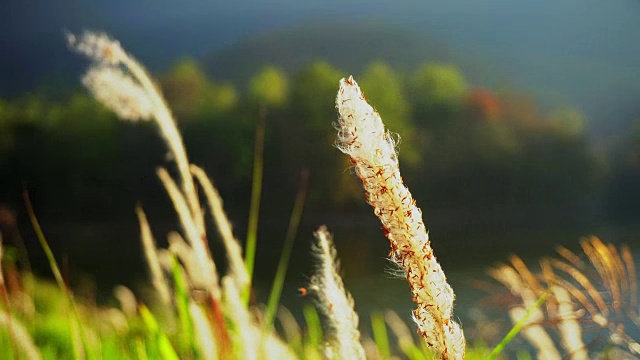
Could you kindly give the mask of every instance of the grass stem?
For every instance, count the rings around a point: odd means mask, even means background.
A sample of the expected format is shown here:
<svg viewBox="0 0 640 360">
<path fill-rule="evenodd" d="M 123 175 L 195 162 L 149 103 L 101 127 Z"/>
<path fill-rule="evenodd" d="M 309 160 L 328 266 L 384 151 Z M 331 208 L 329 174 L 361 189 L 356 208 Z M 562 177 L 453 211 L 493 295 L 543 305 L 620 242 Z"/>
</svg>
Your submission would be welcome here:
<svg viewBox="0 0 640 360">
<path fill-rule="evenodd" d="M 261 116 L 258 122 L 255 138 L 253 172 L 252 189 L 250 209 L 247 232 L 245 256 L 245 262 L 250 281 L 252 280 L 254 268 L 257 243 L 257 236 L 263 177 L 264 155 L 264 147 L 266 120 L 264 116 Z M 248 304 L 250 297 L 250 289 L 243 294 L 244 303 Z"/>
<path fill-rule="evenodd" d="M 297 234 L 307 195 L 309 173 L 307 169 L 301 170 L 300 185 L 295 200 L 293 209 L 291 214 L 283 248 L 279 261 L 275 277 L 272 285 L 265 316 L 265 329 L 269 329 L 272 326 L 281 296 L 292 251 L 295 238 Z"/>
</svg>

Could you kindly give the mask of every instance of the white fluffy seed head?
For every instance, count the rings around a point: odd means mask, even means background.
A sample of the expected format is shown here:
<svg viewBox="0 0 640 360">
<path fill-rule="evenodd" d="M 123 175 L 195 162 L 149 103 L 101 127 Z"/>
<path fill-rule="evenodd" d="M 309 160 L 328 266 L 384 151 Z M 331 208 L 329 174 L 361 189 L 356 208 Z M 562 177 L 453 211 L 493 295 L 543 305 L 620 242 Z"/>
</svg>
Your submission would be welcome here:
<svg viewBox="0 0 640 360">
<path fill-rule="evenodd" d="M 350 77 L 340 81 L 340 89 L 337 96 L 336 103 L 339 115 L 339 123 L 337 124 L 338 134 L 336 145 L 341 151 L 353 157 L 361 157 L 368 159 L 373 156 L 385 159 L 389 162 L 397 162 L 395 144 L 391 135 L 387 132 L 379 115 L 367 101 L 355 80 Z"/>
<path fill-rule="evenodd" d="M 82 80 L 83 84 L 89 89 L 94 97 L 106 107 L 115 113 L 119 118 L 133 121 L 150 119 L 153 115 L 153 106 L 148 96 L 141 86 L 119 68 L 115 67 L 99 65 L 91 68 L 84 76 Z"/>
<path fill-rule="evenodd" d="M 380 220 L 391 247 L 390 257 L 396 263 L 401 266 L 410 285 L 414 302 L 418 305 L 414 313 L 414 319 L 428 345 L 445 359 L 459 359 L 464 357 L 465 342 L 462 330 L 452 319 L 453 311 L 454 294 L 446 279 L 445 275 L 435 257 L 422 219 L 422 215 L 401 177 L 394 139 L 385 128 L 380 116 L 367 101 L 355 80 L 351 77 L 340 81 L 340 87 L 336 100 L 339 117 L 337 127 L 338 133 L 336 145 L 341 151 L 350 156 L 365 191 L 367 200 Z"/>
<path fill-rule="evenodd" d="M 117 114 L 120 118 L 133 121 L 150 119 L 153 115 L 154 108 L 148 92 L 144 90 L 143 86 L 128 73 L 122 70 L 130 60 L 128 54 L 124 51 L 119 42 L 102 33 L 86 31 L 78 37 L 71 33 L 67 33 L 67 40 L 70 47 L 75 51 L 86 56 L 92 60 L 92 65 L 83 77 L 82 82 L 91 92 L 96 99 L 106 107 Z"/>
<path fill-rule="evenodd" d="M 88 57 L 94 61 L 101 64 L 113 66 L 119 65 L 126 54 L 118 41 L 110 38 L 107 34 L 88 31 L 85 31 L 80 37 L 76 37 L 74 34 L 68 33 L 67 36 L 67 41 L 70 47 L 76 51 Z"/>
<path fill-rule="evenodd" d="M 354 307 L 354 300 L 346 290 L 339 272 L 337 253 L 330 234 L 325 226 L 321 226 L 314 234 L 317 242 L 314 248 L 314 252 L 318 261 L 318 268 L 311 280 L 309 289 L 314 292 L 318 299 L 318 305 L 326 317 L 330 335 L 332 340 L 327 350 L 331 355 L 327 358 L 350 359 L 365 359 L 365 352 L 360 341 L 360 333 L 358 329 L 359 319 Z"/>
</svg>

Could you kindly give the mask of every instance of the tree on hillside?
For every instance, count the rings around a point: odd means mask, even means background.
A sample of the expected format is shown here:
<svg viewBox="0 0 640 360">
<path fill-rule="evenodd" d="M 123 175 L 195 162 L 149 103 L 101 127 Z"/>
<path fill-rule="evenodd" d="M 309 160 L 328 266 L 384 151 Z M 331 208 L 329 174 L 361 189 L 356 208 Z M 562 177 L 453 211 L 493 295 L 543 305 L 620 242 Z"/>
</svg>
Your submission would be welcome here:
<svg viewBox="0 0 640 360">
<path fill-rule="evenodd" d="M 497 121 L 501 115 L 502 111 L 502 106 L 497 95 L 488 89 L 480 88 L 474 88 L 467 94 L 466 105 L 467 110 L 465 114 L 471 120 L 487 123 Z"/>
<path fill-rule="evenodd" d="M 281 145 L 281 140 L 274 138 L 273 133 L 286 131 L 287 126 L 285 123 L 284 113 L 289 101 L 289 83 L 288 79 L 283 71 L 271 65 L 267 65 L 251 78 L 248 91 L 248 107 L 245 111 L 247 119 L 252 118 L 253 127 L 252 134 L 264 130 L 265 132 L 264 158 L 268 166 L 280 168 L 283 164 L 278 159 Z M 253 146 L 250 146 L 251 154 L 253 154 Z"/>
<path fill-rule="evenodd" d="M 335 100 L 336 96 L 336 89 L 340 79 L 346 75 L 324 61 L 317 61 L 303 68 L 295 75 L 292 83 L 290 112 L 286 127 L 282 129 L 283 157 L 290 165 L 291 172 L 290 177 L 294 176 L 302 168 L 309 168 L 311 176 L 310 198 L 326 205 L 328 201 L 339 202 L 345 194 L 337 194 L 340 188 L 335 185 L 341 182 L 342 176 L 350 176 L 344 173 L 345 165 L 342 158 L 332 146 L 334 141 L 334 131 L 333 124 L 336 120 Z"/>
<path fill-rule="evenodd" d="M 334 120 L 336 112 L 335 107 L 335 98 L 336 88 L 339 81 L 345 74 L 324 61 L 316 61 L 300 70 L 295 76 L 293 80 L 291 98 L 291 111 L 293 116 L 298 116 L 297 122 L 304 124 L 304 128 L 310 131 L 320 131 L 328 135 L 333 131 L 331 124 Z"/>
<path fill-rule="evenodd" d="M 450 126 L 460 111 L 463 99 L 467 92 L 468 87 L 465 78 L 459 70 L 452 65 L 427 63 L 418 69 L 409 85 L 410 87 L 411 98 L 414 106 L 414 113 L 416 124 L 427 129 L 438 131 Z"/>
<path fill-rule="evenodd" d="M 260 139 L 255 136 L 263 136 L 263 163 L 264 173 L 263 186 L 270 189 L 262 198 L 268 212 L 275 213 L 282 211 L 276 206 L 283 206 L 282 202 L 277 200 L 290 196 L 292 189 L 288 186 L 280 186 L 289 180 L 289 184 L 293 184 L 293 179 L 282 179 L 289 173 L 288 165 L 281 158 L 281 154 L 286 150 L 283 146 L 282 130 L 287 128 L 285 115 L 289 100 L 290 93 L 289 86 L 289 80 L 282 70 L 272 65 L 266 65 L 251 78 L 249 82 L 247 107 L 243 111 L 247 119 L 251 119 L 253 125 L 251 132 L 253 141 L 248 142 L 249 148 L 248 159 L 253 163 L 256 147 L 261 145 L 255 141 Z M 255 169 L 251 169 L 255 174 Z"/>
<path fill-rule="evenodd" d="M 586 122 L 583 114 L 576 109 L 571 107 L 566 107 L 552 113 L 550 118 L 551 126 L 559 133 L 568 137 L 579 137 L 584 135 L 586 130 Z"/>
<path fill-rule="evenodd" d="M 532 129 L 539 126 L 541 117 L 539 109 L 532 96 L 527 94 L 511 90 L 512 91 L 504 91 L 500 92 L 499 97 L 502 107 L 501 116 L 503 120 L 520 128 L 527 129 Z"/>
<path fill-rule="evenodd" d="M 249 101 L 255 104 L 271 109 L 278 109 L 284 107 L 289 102 L 289 85 L 288 80 L 284 72 L 278 68 L 270 65 L 265 67 L 260 71 L 250 80 L 249 91 Z"/>
<path fill-rule="evenodd" d="M 199 64 L 192 59 L 187 58 L 177 62 L 168 73 L 160 77 L 160 83 L 165 97 L 176 116 L 177 121 L 184 122 L 196 119 L 207 119 L 218 118 L 232 110 L 238 104 L 238 96 L 234 87 L 228 84 L 217 84 L 209 80 Z"/>
</svg>

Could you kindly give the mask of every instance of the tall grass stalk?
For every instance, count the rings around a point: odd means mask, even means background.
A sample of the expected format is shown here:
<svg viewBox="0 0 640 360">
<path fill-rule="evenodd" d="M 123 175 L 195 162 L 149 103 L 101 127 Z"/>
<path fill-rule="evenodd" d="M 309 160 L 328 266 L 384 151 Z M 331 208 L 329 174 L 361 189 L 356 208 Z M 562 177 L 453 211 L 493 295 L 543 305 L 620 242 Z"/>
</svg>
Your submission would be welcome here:
<svg viewBox="0 0 640 360">
<path fill-rule="evenodd" d="M 411 288 L 412 297 L 417 306 L 413 313 L 414 319 L 419 328 L 419 332 L 429 346 L 443 359 L 463 359 L 465 352 L 465 340 L 462 329 L 453 319 L 453 304 L 455 296 L 440 265 L 436 259 L 422 218 L 421 210 L 416 206 L 411 194 L 402 181 L 394 140 L 383 124 L 379 115 L 367 101 L 355 80 L 351 77 L 341 80 L 336 102 L 339 115 L 337 126 L 338 131 L 336 145 L 343 153 L 349 155 L 364 188 L 367 201 L 373 207 L 374 213 L 380 220 L 391 247 L 390 258 L 401 267 Z"/>
<path fill-rule="evenodd" d="M 215 265 L 211 257 L 207 244 L 203 241 L 203 237 L 198 230 L 198 226 L 192 216 L 190 215 L 186 200 L 169 174 L 164 168 L 158 168 L 157 173 L 172 201 L 190 245 L 197 265 L 197 272 L 190 274 L 192 280 L 199 282 L 195 285 L 211 293 L 216 300 L 220 299 L 219 276 Z"/>
<path fill-rule="evenodd" d="M 250 278 L 244 263 L 242 255 L 242 249 L 240 244 L 233 234 L 231 223 L 226 214 L 223 207 L 223 202 L 221 197 L 214 185 L 203 169 L 195 165 L 191 165 L 191 171 L 200 184 L 207 199 L 212 216 L 214 222 L 222 239 L 226 252 L 226 256 L 229 262 L 229 270 L 230 274 L 235 280 L 242 293 L 250 286 Z"/>
<path fill-rule="evenodd" d="M 328 335 L 330 336 L 328 349 L 329 357 L 339 359 L 365 359 L 365 353 L 360 340 L 360 333 L 358 329 L 359 318 L 354 309 L 354 301 L 350 294 L 346 291 L 342 280 L 339 274 L 339 267 L 336 250 L 330 234 L 325 226 L 321 226 L 314 234 L 316 238 L 314 253 L 318 262 L 318 269 L 311 279 L 309 289 L 318 299 L 318 307 L 325 317 Z"/>
<path fill-rule="evenodd" d="M 176 257 L 172 255 L 171 262 L 173 279 L 175 290 L 175 305 L 178 313 L 178 317 L 180 325 L 179 332 L 179 338 L 182 349 L 189 353 L 194 352 L 194 346 L 193 342 L 194 338 L 194 330 L 191 315 L 189 308 L 190 301 L 188 291 L 188 287 L 185 279 L 183 275 L 182 269 Z M 213 337 L 210 341 L 214 341 Z"/>
<path fill-rule="evenodd" d="M 193 179 L 189 170 L 189 163 L 181 136 L 172 114 L 157 87 L 142 65 L 125 51 L 121 46 L 119 42 L 110 38 L 105 34 L 90 32 L 85 32 L 78 38 L 72 34 L 67 35 L 69 46 L 93 60 L 92 66 L 83 79 L 83 83 L 89 88 L 96 98 L 122 118 L 127 120 L 154 119 L 170 150 L 180 175 L 182 189 L 187 199 L 191 214 L 201 235 L 205 233 L 204 221 Z M 126 73 L 122 72 L 121 67 L 127 69 Z"/>
<path fill-rule="evenodd" d="M 141 207 L 142 206 L 136 206 L 136 213 L 140 228 L 140 234 L 144 252 L 151 275 L 152 284 L 156 290 L 162 302 L 165 306 L 169 306 L 171 302 L 169 287 L 163 273 L 158 257 L 155 243 L 146 215 Z"/>
<path fill-rule="evenodd" d="M 306 326 L 305 352 L 303 358 L 308 359 L 320 359 L 321 355 L 318 350 L 323 348 L 323 328 L 317 311 L 315 307 L 311 305 L 305 305 L 303 308 L 303 314 Z"/>
<path fill-rule="evenodd" d="M 384 317 L 381 313 L 377 312 L 372 314 L 371 315 L 371 323 L 373 335 L 377 350 L 379 355 L 381 359 L 387 360 L 391 359 L 391 353 L 389 343 L 389 339 L 386 325 Z"/>
<path fill-rule="evenodd" d="M 302 215 L 306 198 L 308 187 L 308 171 L 304 169 L 301 173 L 301 180 L 289 221 L 282 252 L 278 264 L 268 300 L 265 316 L 265 327 L 271 327 L 276 314 L 282 291 L 286 277 L 288 267 L 294 243 Z"/>
<path fill-rule="evenodd" d="M 50 247 L 33 209 L 28 193 L 25 191 L 23 194 L 26 210 L 32 226 L 35 232 L 39 242 L 47 258 L 49 265 L 57 284 L 61 291 L 65 296 L 73 320 L 70 324 L 72 337 L 72 342 L 74 345 L 74 355 L 76 359 L 83 359 L 87 357 L 90 359 L 95 359 L 92 349 L 89 345 L 77 308 L 73 295 L 65 283 L 54 255 Z"/>
<path fill-rule="evenodd" d="M 635 266 L 628 247 L 624 246 L 618 248 L 612 244 L 606 244 L 596 237 L 589 237 L 579 241 L 585 256 L 580 256 L 563 247 L 556 248 L 562 258 L 543 258 L 540 262 L 541 274 L 533 275 L 521 259 L 512 256 L 511 265 L 502 264 L 493 269 L 490 274 L 508 288 L 520 301 L 512 309 L 510 314 L 514 323 L 518 321 L 525 308 L 530 308 L 537 296 L 548 294 L 546 310 L 536 309 L 524 328 L 520 332 L 536 349 L 540 357 L 558 359 L 562 358 L 560 351 L 562 347 L 569 358 L 579 360 L 590 358 L 589 349 L 603 342 L 605 353 L 612 349 L 625 356 L 636 357 L 640 356 L 640 343 L 629 335 L 630 329 L 637 328 L 638 311 Z M 598 337 L 591 334 L 589 338 L 597 340 L 585 343 L 582 336 L 585 331 L 601 332 Z M 553 328 L 559 336 L 559 345 L 555 345 L 554 339 L 545 328 Z M 588 327 L 584 324 L 597 325 Z"/>
<path fill-rule="evenodd" d="M 219 351 L 216 338 L 211 327 L 210 322 L 202 308 L 193 302 L 189 302 L 189 313 L 193 322 L 195 331 L 197 344 L 202 358 L 206 360 L 214 360 L 218 358 L 218 351 Z"/>
<path fill-rule="evenodd" d="M 538 311 L 540 306 L 546 301 L 550 293 L 546 292 L 536 300 L 527 310 L 522 313 L 508 333 L 492 351 L 487 360 L 491 360 L 495 359 L 503 352 L 506 347 L 521 331 L 524 327 L 532 322 L 531 317 Z M 560 358 L 555 350 L 554 346 L 543 346 L 537 348 L 542 351 L 538 353 L 540 359 L 551 359 Z M 530 337 L 540 341 L 541 332 L 537 331 Z"/>
<path fill-rule="evenodd" d="M 146 327 L 148 336 L 151 344 L 154 344 L 158 352 L 157 357 L 166 360 L 179 360 L 179 357 L 169 339 L 162 329 L 161 330 L 160 325 L 149 309 L 146 306 L 142 305 L 139 310 L 142 319 Z"/>
<path fill-rule="evenodd" d="M 242 303 L 240 294 L 232 278 L 225 276 L 222 280 L 224 298 L 225 312 L 236 337 L 234 340 L 234 348 L 237 358 L 250 360 L 270 357 L 276 359 L 295 359 L 296 357 L 292 350 L 272 333 L 265 333 L 262 328 L 254 321 L 251 312 Z"/>
<path fill-rule="evenodd" d="M 245 262 L 249 278 L 252 279 L 254 269 L 257 244 L 257 237 L 262 188 L 263 178 L 264 156 L 264 147 L 266 122 L 264 117 L 260 117 L 256 130 L 254 146 L 253 172 L 250 210 L 247 229 L 247 235 L 245 247 Z M 251 292 L 247 291 L 243 296 L 245 303 L 248 304 Z"/>
<path fill-rule="evenodd" d="M 408 359 L 413 360 L 421 360 L 428 356 L 423 353 L 422 349 L 415 344 L 410 330 L 397 313 L 391 310 L 387 310 L 384 314 L 384 318 L 389 327 L 397 338 L 399 348 Z"/>
</svg>

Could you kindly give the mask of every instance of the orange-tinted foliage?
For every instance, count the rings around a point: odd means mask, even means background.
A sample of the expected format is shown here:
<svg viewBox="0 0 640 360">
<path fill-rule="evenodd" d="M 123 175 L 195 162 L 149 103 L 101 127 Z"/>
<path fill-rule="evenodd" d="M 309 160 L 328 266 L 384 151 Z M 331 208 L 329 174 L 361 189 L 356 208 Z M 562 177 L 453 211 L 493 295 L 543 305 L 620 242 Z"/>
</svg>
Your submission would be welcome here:
<svg viewBox="0 0 640 360">
<path fill-rule="evenodd" d="M 478 120 L 485 122 L 493 122 L 502 114 L 502 106 L 497 96 L 492 92 L 486 89 L 480 88 L 475 88 L 468 93 L 467 104 L 471 115 Z"/>
</svg>

